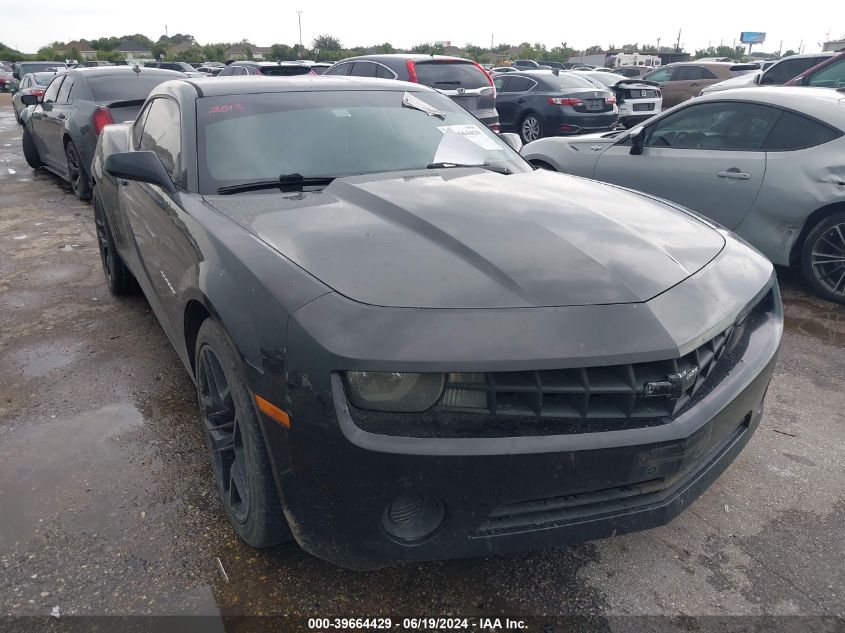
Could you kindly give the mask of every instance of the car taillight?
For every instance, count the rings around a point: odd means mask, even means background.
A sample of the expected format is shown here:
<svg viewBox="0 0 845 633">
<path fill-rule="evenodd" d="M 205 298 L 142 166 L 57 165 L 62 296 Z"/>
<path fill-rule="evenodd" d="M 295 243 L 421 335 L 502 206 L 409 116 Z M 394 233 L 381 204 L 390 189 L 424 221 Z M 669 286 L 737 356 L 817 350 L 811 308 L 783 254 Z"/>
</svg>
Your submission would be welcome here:
<svg viewBox="0 0 845 633">
<path fill-rule="evenodd" d="M 617 100 L 615 96 L 611 96 L 606 98 L 606 103 L 609 105 L 613 105 L 617 103 Z"/>
<path fill-rule="evenodd" d="M 44 94 L 44 89 L 34 89 L 36 90 L 32 90 L 30 94 L 37 97 L 42 97 Z"/>
<path fill-rule="evenodd" d="M 548 103 L 552 105 L 561 105 L 578 106 L 583 105 L 582 99 L 576 98 L 572 98 L 548 97 Z"/>
<path fill-rule="evenodd" d="M 101 107 L 96 110 L 92 116 L 92 121 L 95 133 L 95 135 L 99 135 L 102 130 L 106 125 L 115 123 L 112 116 L 107 108 Z"/>
<path fill-rule="evenodd" d="M 496 133 L 500 133 L 500 124 L 498 123 L 493 123 L 488 126 L 490 130 Z"/>
<path fill-rule="evenodd" d="M 418 78 L 415 67 L 415 61 L 408 59 L 406 63 L 407 70 L 409 74 L 409 81 L 414 83 L 418 83 Z"/>
</svg>

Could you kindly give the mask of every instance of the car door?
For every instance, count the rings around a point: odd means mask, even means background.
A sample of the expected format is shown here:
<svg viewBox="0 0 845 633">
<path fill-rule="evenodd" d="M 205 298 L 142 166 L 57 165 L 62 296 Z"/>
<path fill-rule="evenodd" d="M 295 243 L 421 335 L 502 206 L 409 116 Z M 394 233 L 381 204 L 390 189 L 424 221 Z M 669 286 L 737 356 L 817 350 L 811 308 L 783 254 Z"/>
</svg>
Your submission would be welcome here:
<svg viewBox="0 0 845 633">
<path fill-rule="evenodd" d="M 673 98 L 677 99 L 672 105 L 683 102 L 698 95 L 703 88 L 714 83 L 718 80 L 715 74 L 705 67 L 694 65 L 688 66 L 681 66 L 676 69 L 673 75 Z"/>
<path fill-rule="evenodd" d="M 532 88 L 537 85 L 535 81 L 527 77 L 510 75 L 504 78 L 505 82 L 501 92 L 497 94 L 496 108 L 500 118 L 500 124 L 508 130 L 514 130 L 518 127 L 528 100 L 527 92 Z"/>
<path fill-rule="evenodd" d="M 759 85 L 783 85 L 795 77 L 812 67 L 815 63 L 813 58 L 809 57 L 800 57 L 802 58 L 785 59 L 777 63 L 762 74 L 759 81 Z"/>
<path fill-rule="evenodd" d="M 62 170 L 66 169 L 66 160 L 63 141 L 64 127 L 71 110 L 70 94 L 74 81 L 73 75 L 67 75 L 61 85 L 55 101 L 43 119 L 43 134 L 45 143 L 48 148 L 49 160 L 58 168 Z"/>
<path fill-rule="evenodd" d="M 829 64 L 823 68 L 815 72 L 804 79 L 804 86 L 823 87 L 838 89 L 845 87 L 845 56 L 837 61 Z"/>
<path fill-rule="evenodd" d="M 182 222 L 183 213 L 176 202 L 157 185 L 134 181 L 124 181 L 119 188 L 119 204 L 132 234 L 145 280 L 139 280 L 145 287 L 145 292 L 161 321 L 168 324 L 171 329 L 180 327 L 181 313 L 176 300 L 180 283 L 184 282 L 186 273 L 196 261 L 196 252 L 186 240 Z M 149 102 L 142 114 L 143 125 L 133 132 L 136 150 L 155 152 L 178 188 L 184 186 L 184 166 L 182 158 L 182 135 L 180 109 L 176 101 L 167 97 L 157 97 Z"/>
<path fill-rule="evenodd" d="M 766 165 L 765 141 L 780 114 L 779 109 L 763 105 L 729 101 L 719 102 L 710 101 L 686 106 L 642 128 L 643 147 L 641 155 L 632 154 L 630 137 L 606 150 L 599 159 L 594 174 L 595 179 L 610 182 L 668 199 L 697 211 L 732 229 L 740 223 L 757 198 L 765 175 Z"/>
<path fill-rule="evenodd" d="M 47 122 L 48 115 L 52 113 L 53 107 L 56 101 L 62 83 L 65 78 L 64 74 L 56 76 L 50 83 L 45 91 L 40 104 L 34 108 L 31 118 L 31 128 L 33 132 L 33 138 L 41 158 L 46 164 L 55 165 L 51 157 L 51 149 L 48 143 L 50 129 Z"/>
</svg>

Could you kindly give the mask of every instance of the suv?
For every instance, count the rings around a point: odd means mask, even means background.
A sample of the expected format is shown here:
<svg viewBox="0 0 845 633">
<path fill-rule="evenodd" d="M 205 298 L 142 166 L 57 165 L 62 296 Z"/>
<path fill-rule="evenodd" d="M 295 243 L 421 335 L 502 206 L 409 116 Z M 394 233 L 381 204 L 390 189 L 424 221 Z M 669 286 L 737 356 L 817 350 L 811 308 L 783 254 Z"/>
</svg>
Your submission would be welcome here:
<svg viewBox="0 0 845 633">
<path fill-rule="evenodd" d="M 245 61 L 237 61 L 230 64 L 216 75 L 219 77 L 232 76 L 292 76 L 308 74 L 314 74 L 309 66 L 298 62 L 267 62 Z"/>
<path fill-rule="evenodd" d="M 341 60 L 326 71 L 323 75 L 370 77 L 407 81 L 431 87 L 444 94 L 463 107 L 491 129 L 499 132 L 499 117 L 496 108 L 496 91 L 490 76 L 479 64 L 471 60 L 455 57 L 431 55 L 395 54 L 357 56 Z"/>
<path fill-rule="evenodd" d="M 526 59 L 516 60 L 511 65 L 521 70 L 537 70 L 544 69 L 543 65 L 534 60 Z"/>
<path fill-rule="evenodd" d="M 658 83 L 662 91 L 664 109 L 674 106 L 700 94 L 703 89 L 713 84 L 742 75 L 760 71 L 756 64 L 737 64 L 726 62 L 702 62 L 695 61 L 673 63 L 656 69 L 643 76 L 644 80 Z"/>
<path fill-rule="evenodd" d="M 19 80 L 27 74 L 38 72 L 56 72 L 67 68 L 66 62 L 44 61 L 24 61 L 22 62 L 16 62 L 13 67 L 13 74 L 14 78 Z"/>
</svg>

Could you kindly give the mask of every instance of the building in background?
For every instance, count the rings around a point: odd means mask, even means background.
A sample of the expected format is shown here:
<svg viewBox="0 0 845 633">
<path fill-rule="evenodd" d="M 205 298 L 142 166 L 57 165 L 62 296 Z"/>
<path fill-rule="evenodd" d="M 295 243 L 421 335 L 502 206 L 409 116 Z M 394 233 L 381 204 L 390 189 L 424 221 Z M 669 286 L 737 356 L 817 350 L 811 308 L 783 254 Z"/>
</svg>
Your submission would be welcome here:
<svg viewBox="0 0 845 633">
<path fill-rule="evenodd" d="M 823 52 L 836 51 L 840 50 L 845 49 L 845 38 L 841 38 L 841 39 L 829 41 L 824 43 L 822 48 Z"/>
</svg>

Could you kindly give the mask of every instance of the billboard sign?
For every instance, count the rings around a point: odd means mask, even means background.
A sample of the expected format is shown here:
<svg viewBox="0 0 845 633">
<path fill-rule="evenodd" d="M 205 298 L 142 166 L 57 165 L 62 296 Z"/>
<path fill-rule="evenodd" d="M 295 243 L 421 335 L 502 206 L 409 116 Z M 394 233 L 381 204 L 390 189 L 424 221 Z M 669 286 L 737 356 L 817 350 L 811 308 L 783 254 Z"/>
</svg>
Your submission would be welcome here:
<svg viewBox="0 0 845 633">
<path fill-rule="evenodd" d="M 748 44 L 759 44 L 765 42 L 766 33 L 762 32 L 741 32 L 740 39 L 741 43 Z"/>
</svg>

